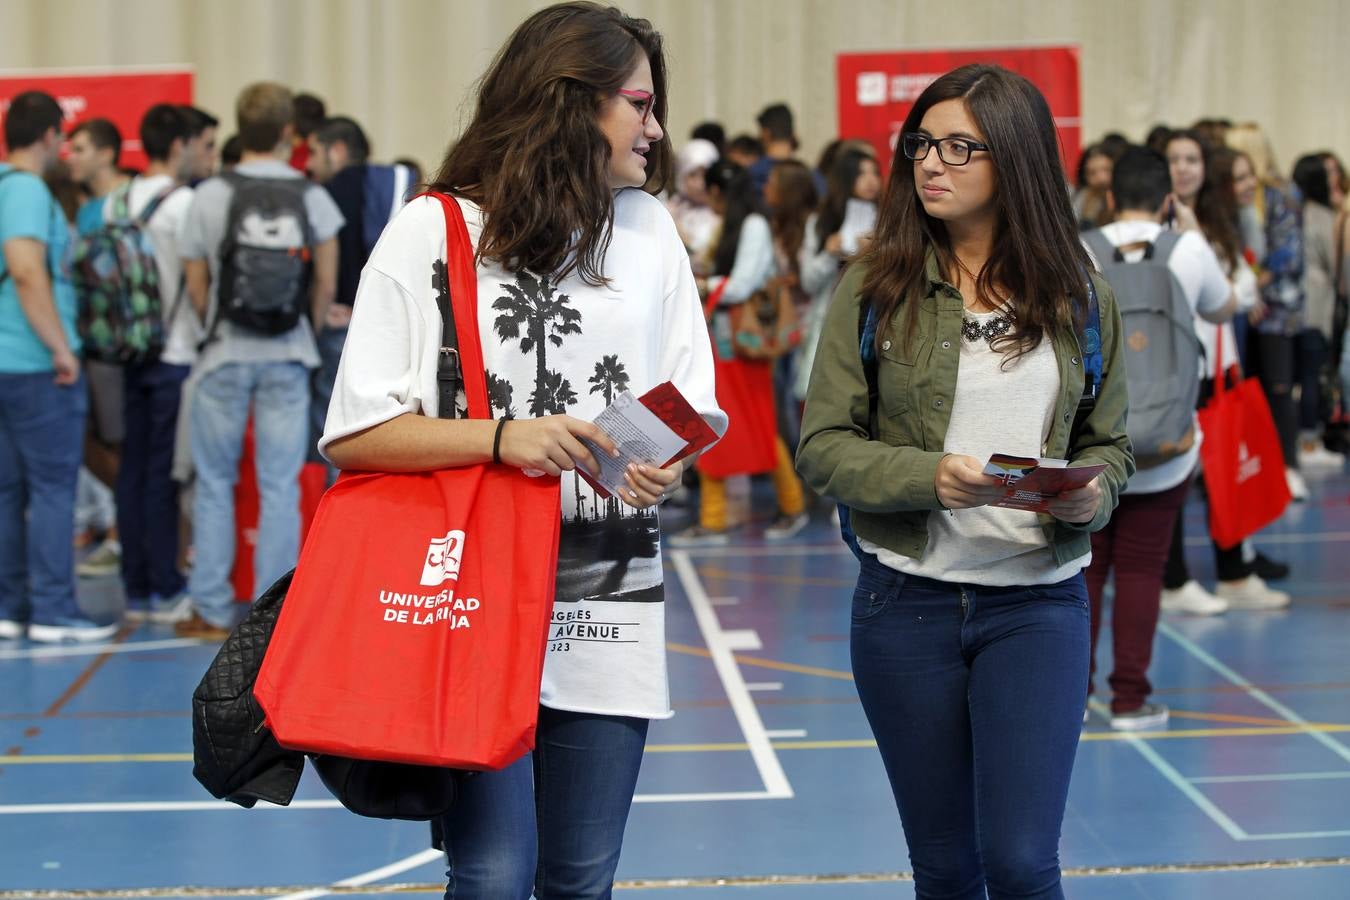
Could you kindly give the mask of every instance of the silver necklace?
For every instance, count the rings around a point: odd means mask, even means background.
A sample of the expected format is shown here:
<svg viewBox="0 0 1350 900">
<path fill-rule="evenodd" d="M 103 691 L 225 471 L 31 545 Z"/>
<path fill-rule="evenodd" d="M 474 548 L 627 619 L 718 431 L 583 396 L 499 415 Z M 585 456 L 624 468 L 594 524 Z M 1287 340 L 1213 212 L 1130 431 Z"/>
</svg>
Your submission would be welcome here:
<svg viewBox="0 0 1350 900">
<path fill-rule="evenodd" d="M 997 339 L 1009 333 L 1012 328 L 1012 320 L 1000 311 L 983 323 L 976 319 L 963 316 L 962 329 L 963 337 L 970 342 L 976 342 L 983 339 L 991 345 Z"/>
</svg>

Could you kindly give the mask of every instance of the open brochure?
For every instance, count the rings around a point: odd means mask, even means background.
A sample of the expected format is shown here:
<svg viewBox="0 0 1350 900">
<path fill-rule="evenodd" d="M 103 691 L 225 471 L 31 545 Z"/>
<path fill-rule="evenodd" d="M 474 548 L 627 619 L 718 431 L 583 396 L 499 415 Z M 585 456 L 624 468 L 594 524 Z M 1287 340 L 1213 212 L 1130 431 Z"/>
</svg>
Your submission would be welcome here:
<svg viewBox="0 0 1350 900">
<path fill-rule="evenodd" d="M 665 382 L 640 397 L 625 391 L 593 421 L 616 442 L 620 455 L 614 458 L 586 439 L 581 439 L 601 465 L 599 476 L 593 476 L 582 467 L 576 471 L 603 498 L 614 496 L 624 488 L 626 467 L 634 463 L 665 467 L 705 448 L 716 441 L 717 435 L 671 382 Z"/>
<path fill-rule="evenodd" d="M 1019 457 L 1005 454 L 993 454 L 984 468 L 984 474 L 998 477 L 1006 487 L 1005 497 L 989 505 L 999 507 L 1048 513 L 1049 502 L 1060 494 L 1086 486 L 1106 468 L 1105 464 L 1070 466 L 1066 459 Z"/>
</svg>

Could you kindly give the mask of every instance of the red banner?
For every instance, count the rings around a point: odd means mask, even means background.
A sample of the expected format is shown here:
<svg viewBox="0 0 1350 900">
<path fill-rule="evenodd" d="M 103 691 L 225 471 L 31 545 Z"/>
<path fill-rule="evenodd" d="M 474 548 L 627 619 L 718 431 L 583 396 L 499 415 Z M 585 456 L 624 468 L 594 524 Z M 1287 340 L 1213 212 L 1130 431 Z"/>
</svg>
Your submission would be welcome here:
<svg viewBox="0 0 1350 900">
<path fill-rule="evenodd" d="M 902 124 L 916 99 L 935 80 L 950 70 L 971 63 L 994 63 L 1026 77 L 1042 91 L 1046 98 L 1057 126 L 1066 173 L 1072 176 L 1081 147 L 1079 61 L 1079 48 L 1071 46 L 1004 49 L 915 51 L 840 54 L 837 58 L 839 137 L 865 139 L 876 148 L 884 175 L 888 173 Z"/>
<path fill-rule="evenodd" d="M 117 126 L 123 137 L 123 147 L 118 166 L 140 170 L 146 162 L 139 139 L 140 121 L 146 111 L 157 103 L 191 104 L 193 96 L 193 74 L 191 69 L 175 67 L 139 70 L 125 69 L 108 70 L 48 71 L 37 70 L 0 72 L 0 121 L 8 110 L 10 99 L 23 91 L 40 90 L 53 96 L 64 110 L 67 130 L 80 122 L 94 118 L 107 118 Z"/>
</svg>

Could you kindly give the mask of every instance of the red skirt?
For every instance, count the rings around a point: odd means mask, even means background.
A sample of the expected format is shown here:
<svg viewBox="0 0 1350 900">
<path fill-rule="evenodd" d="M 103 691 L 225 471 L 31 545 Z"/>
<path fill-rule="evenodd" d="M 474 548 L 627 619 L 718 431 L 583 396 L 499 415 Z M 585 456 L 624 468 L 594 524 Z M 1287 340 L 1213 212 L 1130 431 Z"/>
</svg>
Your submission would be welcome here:
<svg viewBox="0 0 1350 900">
<path fill-rule="evenodd" d="M 723 360 L 714 355 L 717 402 L 729 418 L 728 430 L 718 443 L 698 459 L 697 468 L 701 474 L 720 479 L 742 474 L 757 474 L 773 471 L 777 464 L 776 447 L 778 437 L 771 363 L 741 359 Z"/>
</svg>

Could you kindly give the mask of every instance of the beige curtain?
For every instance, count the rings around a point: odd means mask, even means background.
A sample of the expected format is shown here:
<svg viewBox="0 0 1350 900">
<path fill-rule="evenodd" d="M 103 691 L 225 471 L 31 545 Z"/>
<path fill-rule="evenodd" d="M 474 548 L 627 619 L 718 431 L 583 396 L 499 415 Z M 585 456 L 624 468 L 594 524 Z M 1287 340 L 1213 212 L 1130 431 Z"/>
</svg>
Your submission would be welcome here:
<svg viewBox="0 0 1350 900">
<path fill-rule="evenodd" d="M 947 0 L 626 0 L 625 11 L 650 18 L 666 36 L 672 77 L 669 131 L 678 144 L 701 119 L 722 120 L 730 134 L 753 130 L 755 113 L 768 102 L 787 101 L 797 114 L 804 155 L 811 159 L 836 132 L 834 57 L 838 52 L 1073 43 L 1081 46 L 1084 141 L 1117 129 L 1138 140 L 1153 123 L 1186 124 L 1205 114 L 1260 121 L 1270 132 L 1283 170 L 1302 152 L 1328 148 L 1350 151 L 1350 2 L 1335 0 Z M 506 35 L 526 14 L 547 4 L 534 0 L 0 0 L 0 69 L 187 63 L 195 68 L 198 104 L 218 114 L 231 132 L 234 96 L 246 82 L 271 78 L 324 97 L 331 112 L 351 115 L 365 125 L 381 158 L 408 154 L 434 165 L 470 110 L 472 85 Z"/>
</svg>

